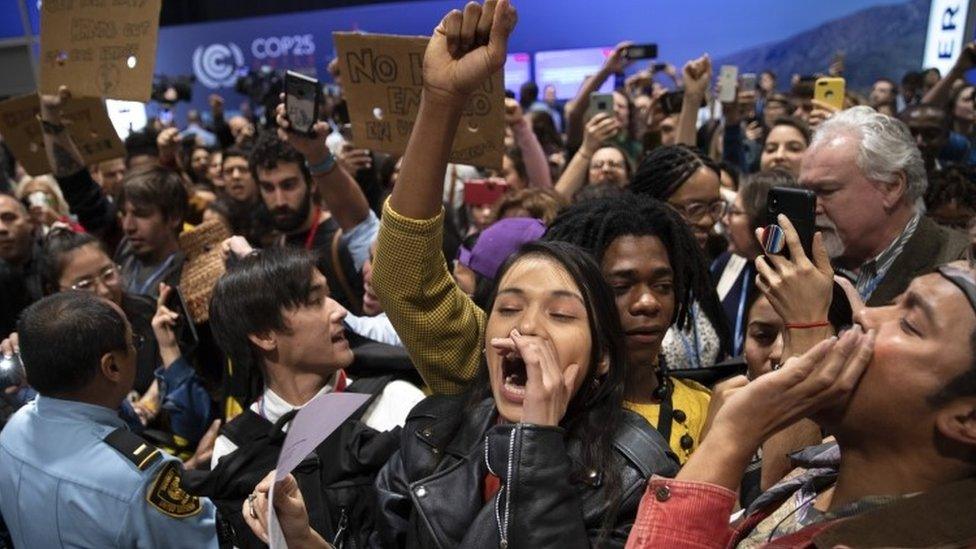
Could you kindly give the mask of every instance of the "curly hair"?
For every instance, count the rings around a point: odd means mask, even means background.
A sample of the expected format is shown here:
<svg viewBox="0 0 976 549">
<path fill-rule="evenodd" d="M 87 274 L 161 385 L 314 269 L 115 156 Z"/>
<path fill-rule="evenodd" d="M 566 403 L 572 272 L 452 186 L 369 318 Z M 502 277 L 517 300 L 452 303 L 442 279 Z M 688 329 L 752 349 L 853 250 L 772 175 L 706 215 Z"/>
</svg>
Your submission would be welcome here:
<svg viewBox="0 0 976 549">
<path fill-rule="evenodd" d="M 713 160 L 696 148 L 681 144 L 664 146 L 656 148 L 646 155 L 639 165 L 629 189 L 634 193 L 645 195 L 658 200 L 665 201 L 672 195 L 699 169 L 704 167 L 713 171 L 717 176 L 721 177 L 720 169 Z"/>
<path fill-rule="evenodd" d="M 708 265 L 693 235 L 678 214 L 663 202 L 644 196 L 625 194 L 575 204 L 564 211 L 553 221 L 543 239 L 549 241 L 563 241 L 573 243 L 591 253 L 599 263 L 614 240 L 622 236 L 654 236 L 659 238 L 667 251 L 671 267 L 674 272 L 675 306 L 672 321 L 682 330 L 688 322 L 692 303 L 696 300 L 717 331 L 723 350 L 728 350 L 730 338 L 728 324 L 711 280 Z"/>
<path fill-rule="evenodd" d="M 289 144 L 283 141 L 273 131 L 266 131 L 260 133 L 248 156 L 249 167 L 255 182 L 259 181 L 258 169 L 270 170 L 276 168 L 279 163 L 296 163 L 300 169 L 306 184 L 311 186 L 311 175 L 305 163 L 305 157 Z"/>
</svg>

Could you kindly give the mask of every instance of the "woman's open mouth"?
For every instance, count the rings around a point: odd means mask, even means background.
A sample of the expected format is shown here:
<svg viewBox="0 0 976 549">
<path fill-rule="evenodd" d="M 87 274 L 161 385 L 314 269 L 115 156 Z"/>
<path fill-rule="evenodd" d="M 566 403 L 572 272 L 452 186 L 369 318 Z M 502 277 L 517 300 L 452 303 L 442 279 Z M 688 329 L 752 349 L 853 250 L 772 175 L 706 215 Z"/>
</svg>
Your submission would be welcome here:
<svg viewBox="0 0 976 549">
<path fill-rule="evenodd" d="M 514 403 L 521 404 L 526 394 L 525 387 L 527 380 L 526 367 L 524 362 L 518 354 L 514 353 L 510 353 L 502 357 L 502 394 L 508 400 Z"/>
</svg>

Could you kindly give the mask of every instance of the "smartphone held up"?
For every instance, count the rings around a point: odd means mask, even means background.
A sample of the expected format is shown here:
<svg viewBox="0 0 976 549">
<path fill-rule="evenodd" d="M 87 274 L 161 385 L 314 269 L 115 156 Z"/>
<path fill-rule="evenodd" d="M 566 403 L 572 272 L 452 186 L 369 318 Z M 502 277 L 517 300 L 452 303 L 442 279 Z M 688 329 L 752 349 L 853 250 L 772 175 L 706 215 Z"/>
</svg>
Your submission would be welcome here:
<svg viewBox="0 0 976 549">
<path fill-rule="evenodd" d="M 319 117 L 319 105 L 322 91 L 317 79 L 292 71 L 287 71 L 285 78 L 285 110 L 290 126 L 289 131 L 310 136 L 314 133 L 314 126 Z"/>
</svg>

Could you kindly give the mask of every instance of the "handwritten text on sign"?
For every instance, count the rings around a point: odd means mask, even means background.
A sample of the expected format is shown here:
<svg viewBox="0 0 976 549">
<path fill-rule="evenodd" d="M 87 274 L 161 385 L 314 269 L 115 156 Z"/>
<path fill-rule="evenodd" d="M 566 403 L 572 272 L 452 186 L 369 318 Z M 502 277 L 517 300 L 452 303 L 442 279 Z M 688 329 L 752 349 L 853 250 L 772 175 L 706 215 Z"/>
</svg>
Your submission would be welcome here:
<svg viewBox="0 0 976 549">
<path fill-rule="evenodd" d="M 403 155 L 419 106 L 422 87 L 423 57 L 429 38 L 351 33 L 333 33 L 339 57 L 345 95 L 353 128 L 355 146 Z M 463 117 L 452 149 L 451 162 L 500 168 L 504 141 L 504 93 L 503 72 L 499 71 L 471 96 L 463 111 Z"/>
<path fill-rule="evenodd" d="M 44 0 L 41 6 L 41 93 L 55 94 L 60 85 L 68 85 L 76 96 L 99 97 L 145 101 L 149 100 L 155 61 L 159 14 L 161 0 Z"/>
</svg>

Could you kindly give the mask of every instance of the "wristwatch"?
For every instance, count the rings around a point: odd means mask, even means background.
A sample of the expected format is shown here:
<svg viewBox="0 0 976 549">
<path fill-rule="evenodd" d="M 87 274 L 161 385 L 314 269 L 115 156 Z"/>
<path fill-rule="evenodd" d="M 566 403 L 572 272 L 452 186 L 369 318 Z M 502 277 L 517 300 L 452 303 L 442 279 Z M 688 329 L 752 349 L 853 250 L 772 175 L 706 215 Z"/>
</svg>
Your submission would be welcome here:
<svg viewBox="0 0 976 549">
<path fill-rule="evenodd" d="M 314 176 L 326 174 L 330 173 L 334 168 L 336 164 L 335 156 L 330 151 L 327 155 L 325 159 L 318 163 L 314 164 L 309 164 L 306 160 L 305 164 L 311 175 Z"/>
</svg>

